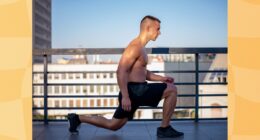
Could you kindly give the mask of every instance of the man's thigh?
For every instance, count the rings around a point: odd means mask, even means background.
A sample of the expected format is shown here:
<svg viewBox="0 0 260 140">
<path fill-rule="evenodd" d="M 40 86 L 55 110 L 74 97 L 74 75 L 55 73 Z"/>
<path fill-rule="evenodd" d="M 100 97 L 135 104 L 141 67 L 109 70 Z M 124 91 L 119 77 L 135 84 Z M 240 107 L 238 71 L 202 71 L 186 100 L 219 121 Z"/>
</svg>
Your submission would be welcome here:
<svg viewBox="0 0 260 140">
<path fill-rule="evenodd" d="M 138 102 L 140 102 L 140 106 L 157 106 L 162 97 L 163 93 L 167 86 L 166 83 L 150 83 L 146 86 L 148 86 L 148 89 L 145 94 L 141 97 L 140 98 L 141 101 Z"/>
</svg>

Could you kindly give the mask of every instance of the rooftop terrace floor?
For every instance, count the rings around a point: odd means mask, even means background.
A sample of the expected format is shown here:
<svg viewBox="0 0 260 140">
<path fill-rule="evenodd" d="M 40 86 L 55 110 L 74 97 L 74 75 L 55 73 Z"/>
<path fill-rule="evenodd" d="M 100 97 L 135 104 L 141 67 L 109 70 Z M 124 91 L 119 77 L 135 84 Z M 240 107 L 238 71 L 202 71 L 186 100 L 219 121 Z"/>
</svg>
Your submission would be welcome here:
<svg viewBox="0 0 260 140">
<path fill-rule="evenodd" d="M 101 128 L 96 127 L 88 124 L 82 124 L 78 135 L 71 135 L 68 131 L 68 127 L 67 122 L 51 122 L 47 125 L 45 125 L 41 122 L 33 122 L 33 139 L 36 140 L 169 140 L 170 138 L 159 138 L 156 135 L 156 128 L 160 125 L 160 121 L 129 121 L 124 127 L 117 131 L 112 131 Z M 176 130 L 184 132 L 184 136 L 177 138 L 172 138 L 170 139 L 177 140 L 227 140 L 227 120 L 202 120 L 196 123 L 193 121 L 174 121 L 170 123 Z"/>
</svg>

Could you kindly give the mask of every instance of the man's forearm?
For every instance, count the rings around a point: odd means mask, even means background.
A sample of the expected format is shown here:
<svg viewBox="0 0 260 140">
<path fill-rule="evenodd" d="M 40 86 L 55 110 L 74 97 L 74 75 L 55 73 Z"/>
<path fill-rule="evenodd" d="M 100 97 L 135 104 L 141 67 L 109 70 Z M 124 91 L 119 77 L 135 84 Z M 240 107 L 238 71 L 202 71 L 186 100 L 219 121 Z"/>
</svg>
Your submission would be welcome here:
<svg viewBox="0 0 260 140">
<path fill-rule="evenodd" d="M 157 75 L 153 73 L 148 70 L 147 69 L 146 79 L 150 81 L 163 81 L 163 76 Z"/>
</svg>

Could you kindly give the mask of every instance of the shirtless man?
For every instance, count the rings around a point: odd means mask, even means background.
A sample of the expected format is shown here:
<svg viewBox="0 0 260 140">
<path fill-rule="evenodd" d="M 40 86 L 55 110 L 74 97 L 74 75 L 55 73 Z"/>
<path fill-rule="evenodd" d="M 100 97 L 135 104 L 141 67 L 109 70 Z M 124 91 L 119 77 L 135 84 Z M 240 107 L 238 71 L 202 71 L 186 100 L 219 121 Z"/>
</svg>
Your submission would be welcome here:
<svg viewBox="0 0 260 140">
<path fill-rule="evenodd" d="M 131 41 L 123 53 L 118 66 L 117 73 L 117 81 L 120 89 L 119 98 L 118 96 L 119 105 L 114 114 L 113 119 L 107 119 L 101 116 L 94 116 L 78 115 L 73 113 L 68 115 L 69 127 L 69 131 L 72 133 L 78 133 L 77 127 L 82 123 L 86 123 L 94 125 L 100 127 L 116 131 L 126 124 L 127 121 L 132 119 L 135 112 L 139 106 L 151 106 L 156 107 L 161 99 L 164 99 L 163 108 L 163 118 L 161 124 L 161 126 L 157 128 L 157 137 L 178 137 L 183 135 L 183 133 L 177 131 L 170 126 L 170 120 L 175 108 L 177 99 L 177 89 L 174 83 L 174 79 L 171 77 L 165 77 L 158 75 L 154 74 L 145 68 L 148 62 L 148 58 L 147 54 L 145 50 L 145 46 L 150 40 L 155 41 L 160 34 L 160 20 L 157 18 L 149 15 L 144 17 L 141 21 L 140 26 L 140 33 L 138 37 Z M 147 83 L 146 80 L 153 81 L 159 81 L 162 83 Z"/>
</svg>

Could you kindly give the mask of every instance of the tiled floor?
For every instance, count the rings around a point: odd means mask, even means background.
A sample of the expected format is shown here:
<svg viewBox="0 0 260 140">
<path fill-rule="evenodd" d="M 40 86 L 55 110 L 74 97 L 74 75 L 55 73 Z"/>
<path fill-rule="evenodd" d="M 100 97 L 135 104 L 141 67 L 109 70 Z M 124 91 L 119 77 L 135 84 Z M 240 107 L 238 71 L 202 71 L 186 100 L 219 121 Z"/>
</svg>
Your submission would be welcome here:
<svg viewBox="0 0 260 140">
<path fill-rule="evenodd" d="M 86 124 L 81 125 L 80 131 L 78 135 L 71 135 L 68 131 L 68 127 L 66 122 L 50 122 L 48 126 L 40 122 L 33 122 L 33 139 L 36 140 L 161 140 L 159 139 L 165 140 L 169 140 L 169 138 L 157 138 L 156 133 L 156 129 L 160 123 L 159 121 L 147 121 L 137 122 L 133 121 L 127 123 L 124 127 L 117 131 L 112 131 L 100 128 Z M 222 121 L 224 120 L 219 121 L 215 120 L 213 121 L 209 121 L 201 120 L 200 122 L 196 123 L 192 121 L 175 121 L 170 124 L 177 130 L 184 132 L 184 136 L 177 138 L 171 138 L 177 140 L 227 140 L 227 121 Z"/>
</svg>

